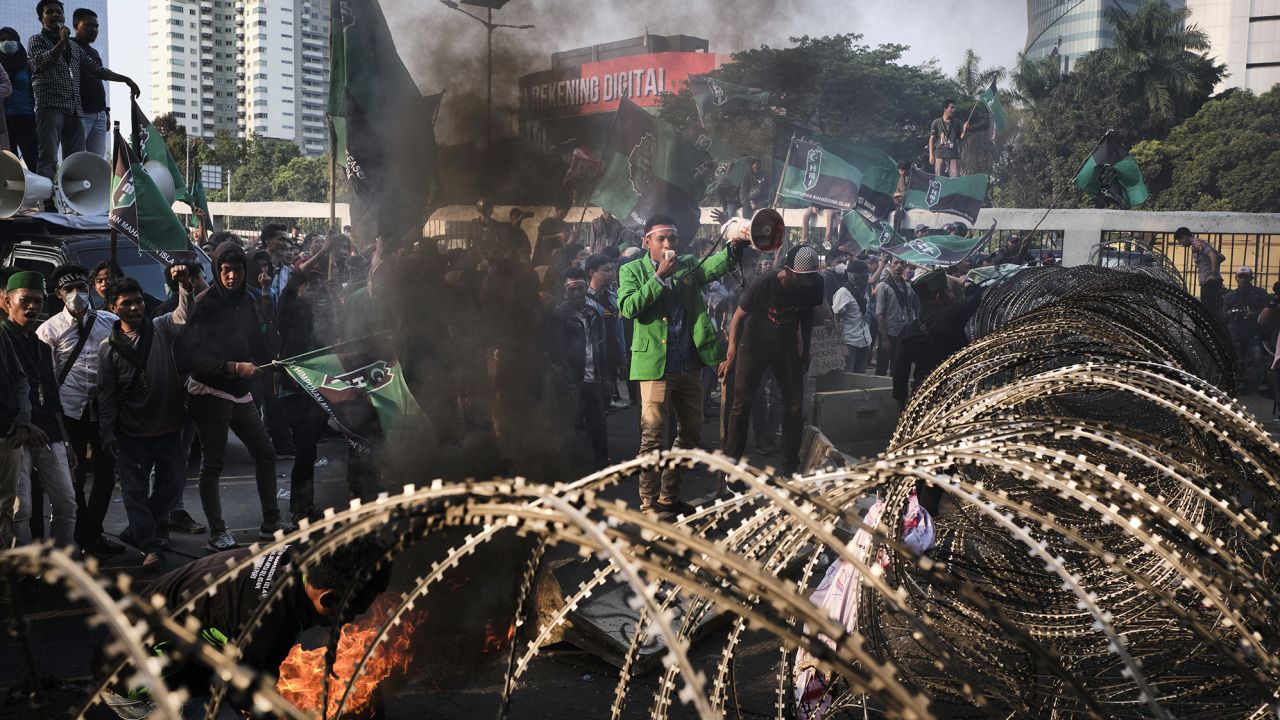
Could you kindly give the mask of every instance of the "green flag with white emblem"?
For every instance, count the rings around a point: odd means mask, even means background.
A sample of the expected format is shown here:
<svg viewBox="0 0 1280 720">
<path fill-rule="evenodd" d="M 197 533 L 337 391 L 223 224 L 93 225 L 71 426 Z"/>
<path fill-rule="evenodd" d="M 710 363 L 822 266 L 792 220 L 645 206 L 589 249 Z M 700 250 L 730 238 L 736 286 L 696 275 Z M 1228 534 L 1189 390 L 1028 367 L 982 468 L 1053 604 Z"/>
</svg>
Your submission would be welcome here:
<svg viewBox="0 0 1280 720">
<path fill-rule="evenodd" d="M 963 218 L 971 225 L 975 222 L 986 196 L 990 177 L 984 173 L 953 178 L 932 175 L 913 167 L 910 174 L 909 184 L 905 199 L 905 207 L 909 209 L 919 209 L 948 214 Z"/>
</svg>

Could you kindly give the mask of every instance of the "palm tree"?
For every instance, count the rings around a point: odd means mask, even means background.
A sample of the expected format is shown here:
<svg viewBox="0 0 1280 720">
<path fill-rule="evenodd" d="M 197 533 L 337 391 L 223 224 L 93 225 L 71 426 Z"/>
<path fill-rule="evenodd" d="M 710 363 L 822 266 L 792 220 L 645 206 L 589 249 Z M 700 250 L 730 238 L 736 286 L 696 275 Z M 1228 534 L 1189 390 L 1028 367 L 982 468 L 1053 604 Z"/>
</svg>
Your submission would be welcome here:
<svg viewBox="0 0 1280 720">
<path fill-rule="evenodd" d="M 1149 0 L 1131 14 L 1116 5 L 1106 7 L 1104 16 L 1114 29 L 1115 47 L 1100 50 L 1102 65 L 1112 76 L 1113 80 L 1134 86 L 1152 119 L 1173 123 L 1178 116 L 1193 111 L 1211 92 L 1225 70 L 1225 66 L 1216 65 L 1203 54 L 1211 48 L 1207 34 L 1196 25 L 1187 23 L 1191 12 L 1188 8 L 1172 8 L 1164 2 Z"/>
<path fill-rule="evenodd" d="M 972 49 L 967 49 L 961 64 L 957 70 L 954 79 L 968 98 L 975 98 L 993 82 L 1003 80 L 1005 76 L 1005 69 L 998 67 L 981 69 L 980 58 Z"/>
<path fill-rule="evenodd" d="M 1015 99 L 1024 105 L 1033 106 L 1049 97 L 1053 90 L 1067 77 L 1062 71 L 1061 57 L 1055 52 L 1045 57 L 1036 59 L 1027 58 L 1025 53 L 1019 53 L 1014 70 L 1011 74 L 1012 87 L 1011 94 Z"/>
</svg>

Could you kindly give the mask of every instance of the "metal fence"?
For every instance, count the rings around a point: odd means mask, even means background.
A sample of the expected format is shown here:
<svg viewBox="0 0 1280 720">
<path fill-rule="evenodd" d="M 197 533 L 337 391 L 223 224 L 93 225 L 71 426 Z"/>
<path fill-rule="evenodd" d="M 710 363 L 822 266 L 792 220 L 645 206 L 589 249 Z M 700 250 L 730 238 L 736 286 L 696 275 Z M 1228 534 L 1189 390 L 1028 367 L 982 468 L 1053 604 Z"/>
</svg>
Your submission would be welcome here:
<svg viewBox="0 0 1280 720">
<path fill-rule="evenodd" d="M 1225 257 L 1220 269 L 1224 280 L 1224 289 L 1228 291 L 1236 287 L 1235 274 L 1237 269 L 1243 266 L 1250 267 L 1254 272 L 1254 284 L 1269 291 L 1274 283 L 1280 279 L 1280 235 L 1257 233 L 1196 233 L 1197 237 L 1201 238 L 1219 250 Z M 1173 232 L 1138 233 L 1113 231 L 1103 231 L 1103 241 L 1134 238 L 1169 258 L 1177 269 L 1187 291 L 1195 295 L 1199 295 L 1199 286 L 1190 248 L 1185 248 L 1175 240 Z"/>
</svg>

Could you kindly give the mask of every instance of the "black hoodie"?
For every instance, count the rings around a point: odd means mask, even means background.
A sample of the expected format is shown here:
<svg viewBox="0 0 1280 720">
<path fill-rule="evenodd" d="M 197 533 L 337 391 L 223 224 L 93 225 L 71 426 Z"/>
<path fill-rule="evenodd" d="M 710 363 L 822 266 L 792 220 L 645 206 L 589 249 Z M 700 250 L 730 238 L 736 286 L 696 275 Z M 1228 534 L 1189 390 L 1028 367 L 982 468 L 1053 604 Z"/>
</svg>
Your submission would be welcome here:
<svg viewBox="0 0 1280 720">
<path fill-rule="evenodd" d="M 237 375 L 229 369 L 228 363 L 247 362 L 262 365 L 271 361 L 271 354 L 258 313 L 256 299 L 246 291 L 249 274 L 245 251 L 236 241 L 228 240 L 217 246 L 212 257 L 213 281 L 209 288 L 198 296 L 195 316 L 187 326 L 185 346 L 192 378 L 199 383 L 239 398 L 250 393 L 251 380 Z M 246 268 L 244 281 L 234 290 L 223 287 L 219 269 L 225 261 L 238 262 Z"/>
</svg>

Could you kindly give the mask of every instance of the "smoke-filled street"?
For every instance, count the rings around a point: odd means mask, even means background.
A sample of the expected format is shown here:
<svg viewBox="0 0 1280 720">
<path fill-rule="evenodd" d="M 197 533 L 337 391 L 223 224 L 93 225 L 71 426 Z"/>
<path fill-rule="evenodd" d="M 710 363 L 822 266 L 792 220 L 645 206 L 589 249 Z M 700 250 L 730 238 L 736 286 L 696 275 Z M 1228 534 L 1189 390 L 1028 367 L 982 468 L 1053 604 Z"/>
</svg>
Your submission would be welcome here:
<svg viewBox="0 0 1280 720">
<path fill-rule="evenodd" d="M 24 719 L 792 718 L 1274 718 L 1280 711 L 1280 583 L 1274 527 L 1280 494 L 1280 15 L 1247 0 L 881 2 L 610 0 L 166 0 L 0 1 L 0 718 Z"/>
</svg>

